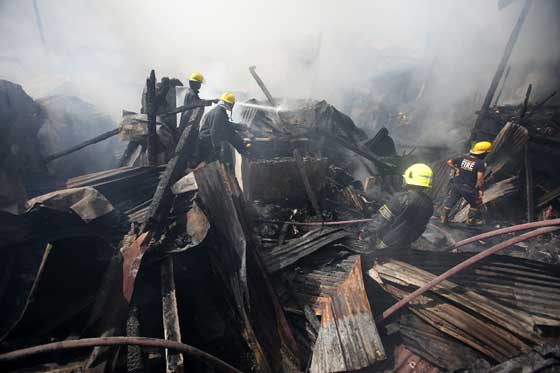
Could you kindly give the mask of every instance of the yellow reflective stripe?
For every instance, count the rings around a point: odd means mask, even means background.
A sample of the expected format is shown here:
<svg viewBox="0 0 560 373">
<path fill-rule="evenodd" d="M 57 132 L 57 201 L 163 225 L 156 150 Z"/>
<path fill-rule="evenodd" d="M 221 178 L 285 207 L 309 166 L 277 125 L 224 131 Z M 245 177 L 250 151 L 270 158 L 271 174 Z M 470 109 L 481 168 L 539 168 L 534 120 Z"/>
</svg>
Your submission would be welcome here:
<svg viewBox="0 0 560 373">
<path fill-rule="evenodd" d="M 376 247 L 379 249 L 384 249 L 388 247 L 382 240 L 378 240 L 376 243 Z"/>
<path fill-rule="evenodd" d="M 378 212 L 387 220 L 391 220 L 393 218 L 393 214 L 390 210 L 386 204 L 380 208 Z"/>
</svg>

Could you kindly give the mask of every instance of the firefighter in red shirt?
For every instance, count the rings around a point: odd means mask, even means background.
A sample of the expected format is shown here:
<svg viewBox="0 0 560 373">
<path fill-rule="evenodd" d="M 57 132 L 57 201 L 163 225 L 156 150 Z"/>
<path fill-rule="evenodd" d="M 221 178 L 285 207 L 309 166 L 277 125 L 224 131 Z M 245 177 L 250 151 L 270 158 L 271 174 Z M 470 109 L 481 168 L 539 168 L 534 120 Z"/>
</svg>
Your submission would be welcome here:
<svg viewBox="0 0 560 373">
<path fill-rule="evenodd" d="M 484 178 L 486 167 L 484 159 L 493 146 L 489 141 L 483 141 L 475 144 L 470 151 L 470 154 L 466 156 L 448 160 L 447 165 L 455 171 L 455 176 L 451 182 L 448 194 L 440 217 L 443 224 L 447 224 L 450 211 L 459 199 L 462 197 L 469 203 L 470 207 L 467 220 L 468 224 L 475 225 L 482 224 L 480 208 L 484 191 Z"/>
</svg>

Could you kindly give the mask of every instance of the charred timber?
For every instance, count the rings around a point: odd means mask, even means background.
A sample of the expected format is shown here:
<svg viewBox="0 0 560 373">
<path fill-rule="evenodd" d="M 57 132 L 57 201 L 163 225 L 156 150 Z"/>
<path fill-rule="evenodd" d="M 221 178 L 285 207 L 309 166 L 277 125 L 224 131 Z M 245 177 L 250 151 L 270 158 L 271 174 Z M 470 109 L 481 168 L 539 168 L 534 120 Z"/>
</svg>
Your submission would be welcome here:
<svg viewBox="0 0 560 373">
<path fill-rule="evenodd" d="M 91 145 L 98 143 L 114 136 L 120 133 L 120 128 L 118 128 L 108 131 L 100 135 L 93 138 L 82 143 L 60 152 L 52 154 L 44 158 L 45 163 L 48 163 L 54 160 L 65 156 L 75 152 L 84 148 Z"/>
<path fill-rule="evenodd" d="M 477 133 L 483 121 L 487 114 L 494 95 L 509 60 L 524 23 L 527 16 L 530 10 L 533 0 L 526 0 L 524 6 L 514 27 L 511 33 L 507 44 L 504 51 L 503 55 L 489 88 L 479 114 L 475 123 L 473 131 L 470 138 L 469 143 L 475 141 Z"/>
<path fill-rule="evenodd" d="M 157 143 L 156 120 L 157 107 L 156 96 L 156 81 L 155 72 L 156 71 L 152 70 L 149 77 L 146 82 L 147 92 L 146 98 L 147 100 L 147 109 L 148 125 L 147 123 L 148 135 L 147 145 L 148 161 L 150 166 L 155 166 L 157 163 Z"/>
</svg>

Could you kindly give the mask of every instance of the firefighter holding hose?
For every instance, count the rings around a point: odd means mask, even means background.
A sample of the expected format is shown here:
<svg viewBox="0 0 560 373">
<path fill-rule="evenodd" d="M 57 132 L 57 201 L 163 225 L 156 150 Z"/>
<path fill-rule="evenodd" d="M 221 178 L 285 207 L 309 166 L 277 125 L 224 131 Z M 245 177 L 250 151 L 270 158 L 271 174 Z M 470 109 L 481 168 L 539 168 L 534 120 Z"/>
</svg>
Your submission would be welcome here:
<svg viewBox="0 0 560 373">
<path fill-rule="evenodd" d="M 206 114 L 203 118 L 199 134 L 199 161 L 208 163 L 218 159 L 220 159 L 227 164 L 231 163 L 231 156 L 223 146 L 229 142 L 242 156 L 247 156 L 251 144 L 245 143 L 239 132 L 243 132 L 246 129 L 244 125 L 236 123 L 230 121 L 229 112 L 231 113 L 235 104 L 235 96 L 230 92 L 225 92 L 220 98 L 219 103 Z"/>
<path fill-rule="evenodd" d="M 407 168 L 403 175 L 403 180 L 406 188 L 406 192 L 397 193 L 385 204 L 381 207 L 368 226 L 361 232 L 360 237 L 369 241 L 376 249 L 393 248 L 406 248 L 423 234 L 433 213 L 433 203 L 431 197 L 426 194 L 431 187 L 433 173 L 430 167 L 424 164 L 418 163 Z"/>
<path fill-rule="evenodd" d="M 444 204 L 440 217 L 442 224 L 447 224 L 450 211 L 460 198 L 463 197 L 468 202 L 470 206 L 466 224 L 474 225 L 478 225 L 482 224 L 480 209 L 484 192 L 484 178 L 486 167 L 484 159 L 492 148 L 491 142 L 483 141 L 474 144 L 470 151 L 469 155 L 448 160 L 447 165 L 454 170 L 454 177 L 451 182 L 449 188 L 448 195 Z"/>
<path fill-rule="evenodd" d="M 218 103 L 219 99 L 213 99 L 207 100 L 199 98 L 199 92 L 201 87 L 204 82 L 204 78 L 202 74 L 198 72 L 193 72 L 189 78 L 189 88 L 188 88 L 185 96 L 183 105 L 187 106 L 199 103 Z M 203 106 L 181 113 L 179 128 L 180 128 L 180 133 L 188 126 L 196 123 L 197 125 L 204 110 Z"/>
</svg>

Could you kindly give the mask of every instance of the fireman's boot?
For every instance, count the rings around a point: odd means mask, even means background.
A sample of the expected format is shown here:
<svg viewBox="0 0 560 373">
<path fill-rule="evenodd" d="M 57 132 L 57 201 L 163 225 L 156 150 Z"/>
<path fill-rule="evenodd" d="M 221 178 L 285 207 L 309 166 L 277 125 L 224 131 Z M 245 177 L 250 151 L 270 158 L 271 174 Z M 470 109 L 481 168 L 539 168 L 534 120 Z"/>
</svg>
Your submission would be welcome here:
<svg viewBox="0 0 560 373">
<path fill-rule="evenodd" d="M 440 215 L 440 221 L 443 225 L 447 225 L 449 221 L 449 216 L 451 209 L 444 206 L 441 210 Z"/>
<path fill-rule="evenodd" d="M 469 208 L 469 210 L 467 220 L 467 224 L 470 225 L 482 225 L 483 223 L 481 217 L 480 209 L 478 208 Z"/>
</svg>

